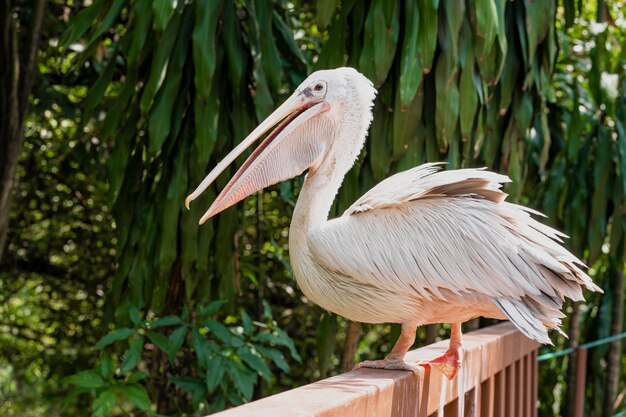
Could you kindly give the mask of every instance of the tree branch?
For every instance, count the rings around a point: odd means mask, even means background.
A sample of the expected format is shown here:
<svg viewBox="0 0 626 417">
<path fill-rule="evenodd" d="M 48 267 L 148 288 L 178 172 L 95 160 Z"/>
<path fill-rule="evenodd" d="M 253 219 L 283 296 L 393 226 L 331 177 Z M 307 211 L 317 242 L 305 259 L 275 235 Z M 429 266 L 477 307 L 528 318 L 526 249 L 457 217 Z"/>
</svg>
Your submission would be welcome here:
<svg viewBox="0 0 626 417">
<path fill-rule="evenodd" d="M 27 47 L 24 62 L 21 68 L 20 79 L 19 102 L 19 114 L 20 116 L 19 123 L 21 127 L 24 121 L 27 109 L 38 57 L 39 43 L 42 25 L 46 2 L 45 0 L 36 0 L 34 5 L 33 14 L 28 31 L 29 36 L 26 46 Z"/>
</svg>

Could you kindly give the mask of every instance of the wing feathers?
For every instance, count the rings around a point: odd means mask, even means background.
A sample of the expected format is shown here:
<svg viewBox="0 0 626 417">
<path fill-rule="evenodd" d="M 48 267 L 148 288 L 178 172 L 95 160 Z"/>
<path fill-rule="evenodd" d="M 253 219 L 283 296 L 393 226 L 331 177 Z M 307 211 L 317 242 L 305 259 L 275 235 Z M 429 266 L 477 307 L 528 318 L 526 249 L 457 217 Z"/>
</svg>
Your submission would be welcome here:
<svg viewBox="0 0 626 417">
<path fill-rule="evenodd" d="M 391 293 L 410 293 L 424 300 L 438 299 L 445 302 L 443 293 L 459 295 L 474 293 L 489 297 L 526 335 L 544 343 L 549 343 L 546 328 L 558 328 L 562 314 L 559 310 L 565 297 L 582 300 L 582 287 L 597 291 L 601 291 L 581 269 L 582 262 L 560 245 L 563 234 L 534 220 L 530 214 L 541 214 L 525 207 L 505 202 L 506 194 L 500 190 L 502 183 L 510 181 L 508 177 L 479 169 L 438 171 L 440 164 L 426 164 L 392 176 L 370 190 L 347 210 L 342 217 L 332 220 L 308 234 L 308 248 L 316 261 L 329 270 L 341 271 L 343 279 L 354 280 Z"/>
<path fill-rule="evenodd" d="M 537 310 L 522 302 L 517 302 L 504 299 L 497 299 L 495 303 L 509 319 L 512 322 L 528 337 L 545 344 L 553 344 L 549 337 L 547 330 L 543 323 L 536 317 L 539 315 Z"/>
</svg>

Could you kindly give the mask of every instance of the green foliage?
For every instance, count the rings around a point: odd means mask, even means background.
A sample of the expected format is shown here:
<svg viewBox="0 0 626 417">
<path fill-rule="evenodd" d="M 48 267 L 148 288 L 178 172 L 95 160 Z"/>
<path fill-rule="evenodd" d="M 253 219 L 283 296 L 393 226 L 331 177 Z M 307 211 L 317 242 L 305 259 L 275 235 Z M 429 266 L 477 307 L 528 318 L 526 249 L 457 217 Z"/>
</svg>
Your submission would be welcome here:
<svg viewBox="0 0 626 417">
<path fill-rule="evenodd" d="M 450 167 L 485 166 L 511 176 L 510 199 L 544 210 L 550 222 L 572 236 L 566 245 L 592 265 L 591 274 L 608 296 L 592 295 L 582 310 L 582 338 L 592 339 L 608 333 L 615 271 L 624 264 L 624 196 L 626 192 L 626 110 L 623 27 L 596 22 L 595 5 L 571 1 L 476 0 L 472 1 L 318 1 L 315 8 L 307 2 L 97 0 L 87 3 L 50 4 L 49 28 L 40 52 L 40 70 L 29 119 L 8 251 L 0 276 L 0 415 L 76 414 L 90 406 L 94 415 L 188 413 L 204 414 L 338 372 L 345 320 L 322 312 L 302 297 L 292 281 L 287 244 L 289 220 L 301 178 L 261 192 L 200 228 L 196 222 L 228 178 L 227 172 L 188 213 L 182 201 L 204 175 L 312 70 L 350 64 L 370 76 L 379 90 L 368 145 L 345 181 L 333 213 L 340 213 L 366 190 L 390 174 L 429 161 L 446 160 Z M 552 362 L 541 368 L 541 414 L 560 415 L 565 399 L 567 360 Z M 361 358 L 379 358 L 390 350 L 398 326 L 367 326 L 357 352 Z M 605 349 L 591 352 L 589 413 L 596 415 L 602 395 Z M 616 22 L 624 22 L 617 3 L 606 7 Z M 59 413 L 59 400 L 70 386 L 76 387 Z M 418 344 L 425 339 L 424 329 L 418 330 Z M 568 342 L 557 336 L 557 348 Z M 63 20 L 66 6 L 72 19 Z"/>
<path fill-rule="evenodd" d="M 191 313 L 185 309 L 180 316 L 171 315 L 159 318 L 141 319 L 137 309 L 133 315 L 133 327 L 117 328 L 104 335 L 96 344 L 96 348 L 102 351 L 100 362 L 92 369 L 79 372 L 66 378 L 65 382 L 76 387 L 69 395 L 70 399 L 82 393 L 91 393 L 93 400 L 91 404 L 93 417 L 132 412 L 133 408 L 154 416 L 157 407 L 150 398 L 148 388 L 160 380 L 161 376 L 147 372 L 148 366 L 156 361 L 167 376 L 167 383 L 176 387 L 175 395 L 182 400 L 175 402 L 178 408 L 170 411 L 178 413 L 204 414 L 220 410 L 229 405 L 238 405 L 251 399 L 259 378 L 270 383 L 276 376 L 267 364 L 273 363 L 283 372 L 287 373 L 290 369 L 280 347 L 287 348 L 292 359 L 301 362 L 300 357 L 291 338 L 274 322 L 269 306 L 265 307 L 264 322 L 253 322 L 247 313 L 242 310 L 239 316 L 227 316 L 224 323 L 213 318 L 223 302 L 216 301 Z M 115 346 L 126 346 L 126 351 L 117 350 Z M 125 352 L 118 356 L 115 352 Z"/>
<path fill-rule="evenodd" d="M 17 174 L 7 247 L 0 270 L 0 415 L 29 417 L 60 413 L 62 400 L 67 393 L 60 383 L 61 378 L 91 366 L 94 360 L 92 352 L 102 325 L 102 310 L 107 283 L 115 268 L 115 238 L 113 222 L 106 199 L 107 188 L 106 171 L 103 167 L 109 148 L 94 133 L 92 123 L 81 128 L 76 120 L 81 113 L 76 104 L 85 96 L 84 84 L 93 81 L 90 71 L 84 71 L 79 78 L 61 75 L 57 69 L 68 66 L 68 59 L 59 56 L 58 49 L 52 46 L 65 24 L 60 18 L 64 11 L 62 6 L 50 5 L 43 26 L 43 41 L 39 50 L 38 75 L 34 82 L 28 117 L 25 122 L 24 147 Z M 78 403 L 76 408 L 67 408 L 66 413 L 76 414 L 82 405 Z"/>
<path fill-rule="evenodd" d="M 623 64 L 626 58 L 626 32 L 608 20 L 597 22 L 596 4 L 586 4 L 581 10 L 576 24 L 558 31 L 561 48 L 554 76 L 555 98 L 548 106 L 550 116 L 535 123 L 531 146 L 535 149 L 534 159 L 546 158 L 544 180 L 538 194 L 541 209 L 548 215 L 549 219 L 571 237 L 567 244 L 591 266 L 590 275 L 605 291 L 604 296 L 587 294 L 588 305 L 581 311 L 582 329 L 589 341 L 608 336 L 615 317 L 611 317 L 611 306 L 614 301 L 617 282 L 617 268 L 623 268 L 626 260 L 624 234 L 624 179 L 626 132 L 622 127 L 626 98 L 626 74 Z M 585 402 L 589 415 L 601 415 L 608 365 L 605 359 L 608 350 L 604 348 L 591 349 L 587 382 L 589 391 L 594 395 Z M 568 403 L 561 390 L 546 391 L 541 406 L 541 415 L 560 415 Z M 568 365 L 568 360 L 553 360 L 542 369 L 540 378 L 550 385 L 561 383 Z M 624 11 L 615 5 L 606 5 L 609 15 L 618 21 L 624 19 Z M 567 11 L 562 23 L 567 23 Z"/>
</svg>

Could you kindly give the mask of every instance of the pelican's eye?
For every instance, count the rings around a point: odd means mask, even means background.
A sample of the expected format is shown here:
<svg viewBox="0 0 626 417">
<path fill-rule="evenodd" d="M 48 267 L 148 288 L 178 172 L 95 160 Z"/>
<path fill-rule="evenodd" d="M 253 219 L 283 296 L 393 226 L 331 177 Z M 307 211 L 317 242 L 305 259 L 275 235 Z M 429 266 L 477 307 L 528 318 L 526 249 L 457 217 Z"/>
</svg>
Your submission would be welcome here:
<svg viewBox="0 0 626 417">
<path fill-rule="evenodd" d="M 323 84 L 319 83 L 314 86 L 314 91 L 319 92 L 323 91 L 324 87 Z"/>
</svg>

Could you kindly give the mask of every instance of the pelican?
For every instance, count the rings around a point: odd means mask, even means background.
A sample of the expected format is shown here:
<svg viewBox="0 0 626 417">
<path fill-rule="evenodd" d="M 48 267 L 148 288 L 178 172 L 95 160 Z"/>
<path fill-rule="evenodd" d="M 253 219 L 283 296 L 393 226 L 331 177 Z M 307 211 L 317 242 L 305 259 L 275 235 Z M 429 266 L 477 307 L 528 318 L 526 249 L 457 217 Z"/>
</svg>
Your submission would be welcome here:
<svg viewBox="0 0 626 417">
<path fill-rule="evenodd" d="M 329 212 L 345 175 L 355 162 L 364 144 L 372 117 L 373 102 L 377 92 L 369 80 L 352 67 L 313 72 L 295 92 L 217 165 L 185 201 L 187 207 L 246 149 L 273 128 L 224 188 L 201 219 L 199 224 L 261 189 L 307 172 L 293 214 L 289 236 L 289 253 L 296 281 L 306 297 L 326 310 L 361 323 L 401 323 L 401 335 L 390 353 L 382 360 L 361 362 L 357 367 L 407 370 L 419 373 L 418 365 L 435 366 L 451 380 L 461 365 L 463 356 L 461 323 L 480 316 L 512 321 L 523 334 L 544 344 L 551 344 L 548 329 L 560 330 L 563 299 L 583 300 L 582 288 L 601 291 L 583 270 L 585 265 L 561 245 L 563 234 L 531 218 L 542 213 L 506 201 L 501 185 L 511 181 L 508 177 L 481 169 L 440 170 L 440 164 L 428 163 L 392 176 L 378 184 L 359 199 L 338 218 L 328 220 Z M 415 365 L 404 362 L 404 356 L 414 342 L 416 327 L 434 323 L 451 323 L 450 347 L 441 357 Z"/>
</svg>

